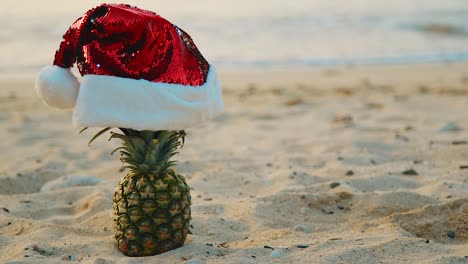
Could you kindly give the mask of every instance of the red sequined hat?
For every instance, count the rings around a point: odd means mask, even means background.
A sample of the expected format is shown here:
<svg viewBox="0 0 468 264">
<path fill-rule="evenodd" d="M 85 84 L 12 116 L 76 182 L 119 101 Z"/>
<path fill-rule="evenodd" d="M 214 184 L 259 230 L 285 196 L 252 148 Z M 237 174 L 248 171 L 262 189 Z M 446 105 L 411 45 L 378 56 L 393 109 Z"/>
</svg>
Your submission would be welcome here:
<svg viewBox="0 0 468 264">
<path fill-rule="evenodd" d="M 140 130 L 178 130 L 187 128 L 213 117 L 222 111 L 223 105 L 221 89 L 214 65 L 208 63 L 199 51 L 189 35 L 181 29 L 153 12 L 122 4 L 103 4 L 90 10 L 82 17 L 75 21 L 66 33 L 55 55 L 54 65 L 45 67 L 38 75 L 35 86 L 37 94 L 51 107 L 63 109 L 73 108 L 73 122 L 75 126 L 92 127 L 122 127 Z M 83 77 L 80 82 L 69 70 L 75 64 Z"/>
</svg>

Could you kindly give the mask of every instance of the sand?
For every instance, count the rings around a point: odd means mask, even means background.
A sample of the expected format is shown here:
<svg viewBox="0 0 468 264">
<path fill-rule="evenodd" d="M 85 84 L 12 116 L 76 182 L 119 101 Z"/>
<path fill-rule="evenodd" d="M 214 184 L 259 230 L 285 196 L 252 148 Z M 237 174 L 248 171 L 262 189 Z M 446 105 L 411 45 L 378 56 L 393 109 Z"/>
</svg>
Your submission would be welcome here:
<svg viewBox="0 0 468 264">
<path fill-rule="evenodd" d="M 192 233 L 184 247 L 153 257 L 129 258 L 122 255 L 115 246 L 111 210 L 113 189 L 124 174 L 117 156 L 108 154 L 120 143 L 99 139 L 88 148 L 87 142 L 97 129 L 78 135 L 78 129 L 71 126 L 71 113 L 52 110 L 43 105 L 33 94 L 33 78 L 0 79 L 0 132 L 2 154 L 0 158 L 0 263 L 185 263 L 313 263 L 468 263 L 468 168 L 468 126 L 465 119 L 468 108 L 468 63 L 344 67 L 265 71 L 234 71 L 221 73 L 226 108 L 224 113 L 211 122 L 189 129 L 186 144 L 178 158 L 178 170 L 186 176 L 192 189 L 193 205 Z"/>
</svg>

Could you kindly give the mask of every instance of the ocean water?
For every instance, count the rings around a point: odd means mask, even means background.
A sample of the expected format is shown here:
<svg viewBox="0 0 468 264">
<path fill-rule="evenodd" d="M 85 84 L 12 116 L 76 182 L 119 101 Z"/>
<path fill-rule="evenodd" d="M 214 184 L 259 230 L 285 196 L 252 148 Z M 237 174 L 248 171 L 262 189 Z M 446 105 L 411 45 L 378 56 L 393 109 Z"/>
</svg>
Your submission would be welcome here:
<svg viewBox="0 0 468 264">
<path fill-rule="evenodd" d="M 204 56 L 222 68 L 235 68 L 311 67 L 319 65 L 401 63 L 468 60 L 468 0 L 355 0 L 351 1 L 333 0 L 238 0 L 234 1 L 214 0 L 183 1 L 179 0 L 167 1 L 127 1 L 127 3 L 155 11 L 191 34 Z M 2 0 L 0 11 L 0 69 L 0 75 L 34 73 L 44 65 L 50 64 L 63 34 L 73 21 L 90 8 L 103 2 L 90 0 L 70 1 L 46 0 L 34 1 Z"/>
</svg>

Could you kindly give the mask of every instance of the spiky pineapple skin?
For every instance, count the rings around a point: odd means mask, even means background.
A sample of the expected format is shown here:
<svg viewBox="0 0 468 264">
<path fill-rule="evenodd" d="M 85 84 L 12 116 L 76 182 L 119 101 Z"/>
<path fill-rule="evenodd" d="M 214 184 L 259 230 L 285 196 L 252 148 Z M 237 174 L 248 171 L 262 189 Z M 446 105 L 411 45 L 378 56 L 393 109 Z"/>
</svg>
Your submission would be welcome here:
<svg viewBox="0 0 468 264">
<path fill-rule="evenodd" d="M 126 256 L 148 256 L 162 253 L 179 247 L 183 245 L 189 231 L 191 216 L 191 202 L 190 189 L 183 176 L 176 173 L 172 168 L 159 175 L 151 174 L 139 175 L 135 175 L 129 172 L 118 185 L 114 193 L 113 200 L 113 209 L 115 232 L 115 237 L 118 243 L 118 247 Z"/>
</svg>

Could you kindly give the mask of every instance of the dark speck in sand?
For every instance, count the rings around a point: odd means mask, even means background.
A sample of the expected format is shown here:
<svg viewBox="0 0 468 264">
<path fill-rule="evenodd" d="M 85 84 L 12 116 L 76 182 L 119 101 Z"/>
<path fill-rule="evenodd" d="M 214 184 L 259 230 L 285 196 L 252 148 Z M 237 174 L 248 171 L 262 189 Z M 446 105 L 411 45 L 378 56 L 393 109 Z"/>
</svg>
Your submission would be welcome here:
<svg viewBox="0 0 468 264">
<path fill-rule="evenodd" d="M 451 144 L 454 145 L 463 145 L 468 144 L 468 141 L 462 140 L 455 140 L 457 141 L 452 141 Z"/>
<path fill-rule="evenodd" d="M 303 103 L 303 100 L 300 98 L 295 98 L 287 100 L 284 104 L 286 106 L 293 106 L 298 105 Z"/>
<path fill-rule="evenodd" d="M 403 135 L 399 134 L 395 134 L 395 138 L 403 141 L 408 142 L 409 140 L 409 138 Z"/>
<path fill-rule="evenodd" d="M 323 208 L 321 208 L 321 211 L 326 214 L 330 214 L 328 215 L 334 214 L 334 212 L 330 210 L 327 210 Z"/>
<path fill-rule="evenodd" d="M 267 168 L 268 167 L 272 167 L 273 165 L 274 164 L 267 162 L 269 163 L 266 163 Z"/>
<path fill-rule="evenodd" d="M 457 236 L 456 235 L 455 231 L 451 230 L 447 232 L 447 236 L 452 239 L 453 239 Z"/>
<path fill-rule="evenodd" d="M 3 210 L 4 211 L 8 213 L 10 212 L 9 209 L 8 209 L 4 207 L 2 208 Z"/>
<path fill-rule="evenodd" d="M 349 170 L 346 172 L 346 176 L 350 176 L 354 175 L 354 171 L 353 170 Z"/>
<path fill-rule="evenodd" d="M 461 27 L 456 26 L 448 24 L 436 23 L 427 23 L 429 24 L 422 25 L 416 28 L 418 29 L 422 32 L 430 34 L 439 35 L 453 35 L 462 36 L 467 34 L 467 32 Z"/>
<path fill-rule="evenodd" d="M 32 245 L 34 246 L 29 246 L 23 249 L 26 250 L 32 250 L 38 253 L 43 256 L 49 256 L 53 254 L 52 252 L 42 248 L 36 245 Z M 28 256 L 37 256 L 35 255 L 25 255 L 25 257 Z"/>
<path fill-rule="evenodd" d="M 229 248 L 229 245 L 226 244 L 229 242 L 221 242 L 220 244 L 219 242 L 219 247 L 228 248 Z"/>
<path fill-rule="evenodd" d="M 263 247 L 269 249 L 274 250 L 274 248 L 270 246 L 266 245 Z"/>
<path fill-rule="evenodd" d="M 333 119 L 332 123 L 336 124 L 340 124 L 351 125 L 353 122 L 353 117 L 349 115 L 338 115 Z"/>
<path fill-rule="evenodd" d="M 428 238 L 425 242 L 425 243 L 429 243 L 430 242 Z"/>
<path fill-rule="evenodd" d="M 31 248 L 35 251 L 44 256 L 48 256 L 52 255 L 52 252 L 51 252 L 36 245 L 35 245 Z"/>
<path fill-rule="evenodd" d="M 459 167 L 461 170 L 466 169 L 468 169 L 468 165 L 460 165 Z"/>
<path fill-rule="evenodd" d="M 341 205 L 337 205 L 337 208 L 340 210 L 344 210 L 345 208 L 345 207 Z"/>
<path fill-rule="evenodd" d="M 339 182 L 334 182 L 330 184 L 330 188 L 334 189 L 335 188 L 341 185 Z"/>
<path fill-rule="evenodd" d="M 414 176 L 418 175 L 418 173 L 413 169 L 409 169 L 402 172 L 403 175 Z"/>
<path fill-rule="evenodd" d="M 296 246 L 299 248 L 303 248 L 301 249 L 307 248 L 310 246 L 306 244 L 300 244 Z"/>
</svg>

